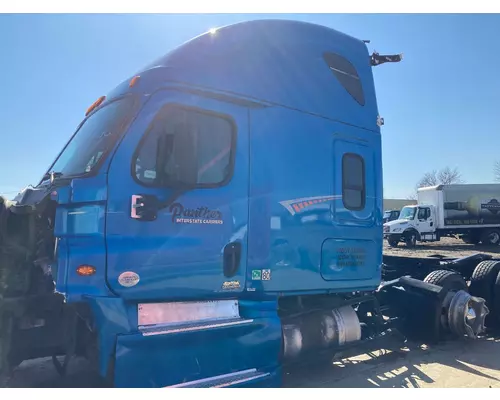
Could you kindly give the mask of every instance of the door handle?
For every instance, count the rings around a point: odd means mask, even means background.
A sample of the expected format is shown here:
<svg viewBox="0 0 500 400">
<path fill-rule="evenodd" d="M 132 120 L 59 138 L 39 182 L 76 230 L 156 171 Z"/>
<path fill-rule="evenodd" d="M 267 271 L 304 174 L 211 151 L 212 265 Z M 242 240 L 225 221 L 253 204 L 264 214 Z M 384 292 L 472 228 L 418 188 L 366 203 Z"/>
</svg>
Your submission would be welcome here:
<svg viewBox="0 0 500 400">
<path fill-rule="evenodd" d="M 233 276 L 237 273 L 240 264 L 241 258 L 241 242 L 232 242 L 227 244 L 224 248 L 223 255 L 223 272 L 225 277 L 229 278 Z"/>
<path fill-rule="evenodd" d="M 152 221 L 156 220 L 157 216 L 157 211 L 159 200 L 153 195 L 149 195 L 142 194 L 138 195 L 132 195 L 131 200 L 131 210 L 130 217 L 134 219 L 145 221 Z"/>
</svg>

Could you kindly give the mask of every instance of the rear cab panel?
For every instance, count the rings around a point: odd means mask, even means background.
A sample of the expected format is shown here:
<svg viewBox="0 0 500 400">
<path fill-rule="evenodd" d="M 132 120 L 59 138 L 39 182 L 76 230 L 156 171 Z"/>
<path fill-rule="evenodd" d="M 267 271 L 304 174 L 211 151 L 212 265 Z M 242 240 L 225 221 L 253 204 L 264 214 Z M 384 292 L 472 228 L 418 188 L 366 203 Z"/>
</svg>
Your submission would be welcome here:
<svg viewBox="0 0 500 400">
<path fill-rule="evenodd" d="M 376 165 L 381 154 L 374 150 L 380 145 L 380 137 L 374 132 L 358 129 L 285 109 L 269 108 L 252 111 L 252 137 L 250 186 L 249 251 L 247 284 L 249 292 L 286 295 L 295 295 L 301 293 L 341 292 L 373 289 L 380 284 L 380 275 L 382 238 L 381 221 L 382 215 L 380 198 L 381 184 Z M 345 209 L 343 195 L 343 171 L 353 176 L 349 166 L 342 165 L 344 154 L 357 154 L 363 159 L 364 167 L 360 173 L 363 182 L 354 180 L 350 184 L 360 184 L 364 199 L 360 209 L 352 210 Z M 282 129 L 273 129 L 283 121 L 287 121 L 286 127 Z M 306 137 L 302 134 L 306 130 L 311 133 Z"/>
<path fill-rule="evenodd" d="M 381 251 L 381 206 L 379 198 L 379 188 L 381 183 L 380 172 L 377 167 L 380 162 L 380 154 L 376 150 L 380 144 L 380 139 L 372 132 L 367 132 L 359 129 L 343 127 L 344 134 L 335 136 L 333 147 L 334 173 L 334 192 L 339 194 L 333 201 L 332 207 L 333 221 L 337 231 L 323 243 L 322 252 L 321 274 L 325 280 L 332 281 L 344 280 L 359 281 L 380 281 Z"/>
<path fill-rule="evenodd" d="M 261 53 L 267 62 L 258 64 L 264 84 L 251 87 L 256 96 L 264 96 L 260 91 L 265 91 L 270 104 L 269 108 L 253 110 L 251 115 L 250 198 L 248 282 L 249 292 L 293 295 L 301 293 L 338 292 L 375 289 L 380 282 L 382 242 L 382 203 L 381 141 L 375 93 L 368 52 L 364 43 L 334 31 L 313 28 L 305 24 L 296 24 L 287 31 L 274 32 L 270 27 L 266 34 L 279 36 L 281 52 L 275 52 L 272 47 Z M 346 171 L 352 187 L 343 189 L 343 157 L 348 152 L 360 157 L 365 169 L 353 179 L 353 171 Z M 345 208 L 343 198 L 349 189 L 364 198 L 361 208 L 350 210 Z M 287 70 L 287 74 L 274 77 L 271 72 Z M 245 47 L 245 53 L 252 54 L 253 46 Z M 348 261 L 341 260 L 348 251 Z M 301 35 L 301 29 L 307 30 L 307 34 Z M 305 80 L 304 71 L 309 71 Z"/>
</svg>

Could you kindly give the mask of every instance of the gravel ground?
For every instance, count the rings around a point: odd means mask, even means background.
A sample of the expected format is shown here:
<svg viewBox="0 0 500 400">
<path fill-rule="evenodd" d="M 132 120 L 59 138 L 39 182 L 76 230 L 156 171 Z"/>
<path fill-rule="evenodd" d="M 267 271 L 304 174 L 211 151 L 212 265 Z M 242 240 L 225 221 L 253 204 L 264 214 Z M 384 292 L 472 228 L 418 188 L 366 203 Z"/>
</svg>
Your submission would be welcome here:
<svg viewBox="0 0 500 400">
<path fill-rule="evenodd" d="M 443 238 L 438 242 L 420 243 L 413 249 L 407 248 L 405 244 L 401 243 L 397 248 L 391 248 L 384 240 L 384 254 L 411 257 L 426 257 L 437 254 L 441 254 L 448 257 L 462 257 L 477 253 L 483 253 L 488 254 L 496 258 L 500 258 L 500 246 L 486 246 L 465 244 L 462 240 L 451 238 Z"/>
<path fill-rule="evenodd" d="M 403 343 L 394 338 L 390 338 L 372 349 L 362 353 L 353 349 L 338 355 L 333 362 L 319 365 L 311 365 L 286 371 L 284 382 L 287 387 L 363 388 L 418 387 L 443 388 L 463 388 L 467 387 L 484 388 L 500 388 L 500 338 L 491 336 L 475 341 L 463 340 L 453 341 L 430 347 L 426 345 L 411 342 Z M 440 242 L 419 244 L 413 249 L 409 249 L 403 243 L 396 248 L 391 248 L 384 240 L 384 254 L 408 257 L 428 257 L 438 254 L 448 257 L 462 257 L 478 253 L 488 254 L 496 258 L 500 258 L 500 246 L 478 246 L 466 244 L 461 240 L 450 238 L 444 238 Z"/>
<path fill-rule="evenodd" d="M 284 387 L 291 387 L 463 387 L 500 387 L 500 338 L 490 337 L 484 340 L 470 341 L 456 341 L 433 347 L 414 343 L 402 343 L 399 339 L 391 338 L 361 354 L 359 349 L 353 349 L 338 355 L 333 362 L 324 363 L 286 369 L 284 373 Z M 61 379 L 55 371 L 49 358 L 22 363 L 15 371 L 11 379 L 5 383 L 5 387 L 17 388 L 26 387 L 100 387 L 100 381 L 89 370 L 87 363 L 83 360 L 75 360 L 70 366 L 67 377 Z M 451 257 L 461 257 L 481 252 L 500 258 L 500 246 L 495 248 L 491 247 L 468 245 L 459 240 L 446 238 L 439 242 L 419 244 L 415 249 L 409 249 L 403 244 L 394 249 L 384 243 L 384 254 L 413 257 L 423 257 L 440 254 Z"/>
<path fill-rule="evenodd" d="M 432 347 L 422 344 L 408 343 L 392 338 L 360 354 L 359 349 L 354 349 L 338 354 L 332 362 L 320 363 L 285 369 L 283 386 L 290 388 L 389 388 L 393 387 L 406 388 L 418 387 L 441 388 L 500 388 L 500 338 L 491 337 L 474 341 L 459 340 Z M 23 362 L 5 387 L 14 388 L 81 388 L 100 387 L 100 381 L 88 371 L 88 366 L 84 360 L 76 360 L 71 364 L 66 378 L 60 378 L 55 371 L 49 359 Z"/>
<path fill-rule="evenodd" d="M 420 344 L 410 343 L 399 345 L 393 340 L 389 343 L 374 350 L 361 354 L 350 354 L 340 355 L 331 363 L 312 366 L 285 372 L 284 382 L 286 387 L 315 388 L 415 388 L 421 387 L 436 388 L 500 388 L 500 339 L 495 338 L 473 341 L 459 340 L 433 347 Z"/>
</svg>

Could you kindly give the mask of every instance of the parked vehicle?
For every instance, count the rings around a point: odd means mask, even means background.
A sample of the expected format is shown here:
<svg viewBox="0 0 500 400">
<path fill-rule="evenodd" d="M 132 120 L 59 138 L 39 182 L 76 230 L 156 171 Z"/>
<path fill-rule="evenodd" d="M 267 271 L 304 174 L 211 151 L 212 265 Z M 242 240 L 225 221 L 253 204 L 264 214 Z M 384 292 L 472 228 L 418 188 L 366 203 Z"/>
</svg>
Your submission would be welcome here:
<svg viewBox="0 0 500 400">
<path fill-rule="evenodd" d="M 460 237 L 466 243 L 492 245 L 500 245 L 500 184 L 456 184 L 452 185 L 441 185 L 418 189 L 418 204 L 407 206 L 402 209 L 398 219 L 384 224 L 384 236 L 391 246 L 397 246 L 401 241 L 409 246 L 414 247 L 417 241 L 426 242 L 438 241 L 443 237 Z"/>
<path fill-rule="evenodd" d="M 398 219 L 400 212 L 400 210 L 386 210 L 384 213 L 382 222 L 385 224 L 386 223 Z"/>
</svg>

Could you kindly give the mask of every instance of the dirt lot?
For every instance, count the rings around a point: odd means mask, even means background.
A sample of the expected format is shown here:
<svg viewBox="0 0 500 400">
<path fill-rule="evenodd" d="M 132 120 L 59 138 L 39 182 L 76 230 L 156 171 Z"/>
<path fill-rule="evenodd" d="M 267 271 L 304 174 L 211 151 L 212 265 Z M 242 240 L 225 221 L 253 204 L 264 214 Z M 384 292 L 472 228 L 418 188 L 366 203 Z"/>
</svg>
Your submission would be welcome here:
<svg viewBox="0 0 500 400">
<path fill-rule="evenodd" d="M 384 240 L 384 254 L 401 256 L 416 257 L 425 257 L 437 254 L 441 254 L 448 257 L 461 257 L 477 253 L 483 253 L 492 255 L 493 257 L 500 258 L 500 246 L 486 246 L 465 244 L 462 240 L 450 238 L 442 238 L 439 242 L 431 243 L 420 243 L 413 249 L 406 248 L 406 245 L 401 243 L 397 248 L 391 248 Z"/>
<path fill-rule="evenodd" d="M 415 343 L 404 343 L 400 339 L 390 338 L 368 350 L 353 349 L 337 355 L 336 361 L 285 369 L 284 374 L 284 387 L 348 387 L 352 388 L 381 387 L 432 387 L 436 388 L 489 387 L 500 388 L 500 336 L 474 341 L 460 340 L 433 347 Z M 99 382 L 88 370 L 87 364 L 82 360 L 77 360 L 70 367 L 68 376 L 64 379 L 59 378 L 49 359 L 24 362 L 15 372 L 11 380 L 6 383 L 6 387 L 97 387 Z M 384 253 L 402 256 L 429 256 L 437 254 L 454 257 L 460 257 L 480 252 L 500 258 L 500 246 L 496 248 L 468 245 L 456 239 L 445 239 L 440 242 L 417 245 L 416 249 L 407 249 L 404 244 L 394 250 L 384 243 Z"/>
<path fill-rule="evenodd" d="M 410 344 L 397 345 L 393 339 L 383 348 L 361 354 L 357 354 L 341 356 L 334 362 L 328 365 L 313 365 L 294 371 L 288 371 L 285 377 L 285 386 L 290 387 L 357 388 L 402 388 L 419 387 L 442 388 L 463 388 L 467 387 L 484 388 L 500 388 L 500 339 L 490 338 L 485 340 L 473 341 L 455 341 L 431 348 L 424 345 Z"/>
<path fill-rule="evenodd" d="M 339 355 L 333 362 L 307 365 L 284 370 L 284 387 L 313 388 L 317 387 L 332 388 L 405 388 L 419 387 L 442 388 L 463 388 L 467 387 L 484 388 L 500 388 L 500 338 L 491 338 L 475 341 L 455 341 L 431 348 L 420 344 L 402 342 L 393 338 L 360 355 L 356 348 Z M 67 387 L 71 388 L 88 387 L 99 387 L 99 382 L 88 370 L 87 364 L 81 359 L 71 365 L 67 378 L 61 380 L 56 373 L 49 359 L 24 362 L 16 371 L 12 379 L 7 383 L 6 387 L 16 388 L 29 387 Z"/>
<path fill-rule="evenodd" d="M 391 337 L 376 348 L 358 355 L 354 349 L 338 357 L 332 364 L 314 365 L 289 371 L 285 374 L 285 386 L 292 387 L 373 388 L 406 387 L 457 388 L 473 387 L 480 388 L 500 388 L 500 337 L 490 337 L 476 341 L 460 340 L 432 347 L 415 343 L 403 343 Z M 445 237 L 440 242 L 419 244 L 412 250 L 402 244 L 397 248 L 392 248 L 384 241 L 384 254 L 411 257 L 425 257 L 438 254 L 448 257 L 462 257 L 478 253 L 488 254 L 496 258 L 500 258 L 500 246 L 493 247 L 469 245 L 460 240 Z"/>
</svg>

